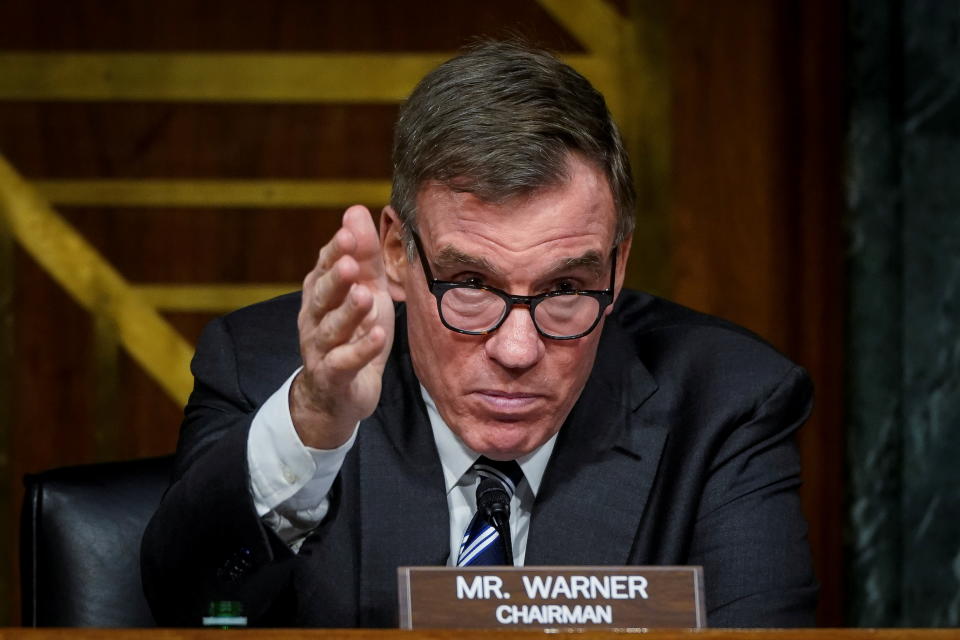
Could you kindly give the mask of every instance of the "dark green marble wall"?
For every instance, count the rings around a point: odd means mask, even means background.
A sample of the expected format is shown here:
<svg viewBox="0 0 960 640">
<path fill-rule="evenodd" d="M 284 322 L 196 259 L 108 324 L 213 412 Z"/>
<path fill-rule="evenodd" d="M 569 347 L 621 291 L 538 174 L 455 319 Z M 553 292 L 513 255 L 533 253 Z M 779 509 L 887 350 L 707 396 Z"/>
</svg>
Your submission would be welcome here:
<svg viewBox="0 0 960 640">
<path fill-rule="evenodd" d="M 955 0 L 849 0 L 847 65 L 849 94 L 847 204 L 849 240 L 848 387 L 848 622 L 860 626 L 960 626 L 960 3 Z"/>
</svg>

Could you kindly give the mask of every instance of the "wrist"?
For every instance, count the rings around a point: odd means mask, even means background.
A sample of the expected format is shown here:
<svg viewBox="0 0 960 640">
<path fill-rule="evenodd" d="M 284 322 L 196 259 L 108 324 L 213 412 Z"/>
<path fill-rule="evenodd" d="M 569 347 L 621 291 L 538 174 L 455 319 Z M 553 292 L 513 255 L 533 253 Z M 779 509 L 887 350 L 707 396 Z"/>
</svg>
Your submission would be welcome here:
<svg viewBox="0 0 960 640">
<path fill-rule="evenodd" d="M 320 402 L 308 391 L 302 370 L 296 377 L 290 387 L 289 401 L 290 415 L 297 434 L 304 445 L 316 449 L 326 450 L 335 449 L 346 443 L 352 435 L 357 421 L 349 418 L 339 419 L 333 415 L 332 406 L 324 406 L 324 402 Z"/>
</svg>

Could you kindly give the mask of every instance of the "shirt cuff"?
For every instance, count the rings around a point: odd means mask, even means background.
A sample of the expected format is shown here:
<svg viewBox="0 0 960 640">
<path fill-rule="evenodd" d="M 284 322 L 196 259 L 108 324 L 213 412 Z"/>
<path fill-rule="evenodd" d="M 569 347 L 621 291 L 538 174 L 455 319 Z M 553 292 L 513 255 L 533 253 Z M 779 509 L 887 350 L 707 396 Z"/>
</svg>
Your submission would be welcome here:
<svg viewBox="0 0 960 640">
<path fill-rule="evenodd" d="M 258 515 L 262 517 L 272 511 L 283 511 L 291 516 L 318 524 L 327 511 L 327 496 L 347 454 L 354 444 L 357 433 L 356 426 L 349 440 L 339 447 L 329 450 L 314 449 L 303 445 L 293 424 L 289 404 L 290 385 L 302 367 L 296 370 L 275 393 L 271 395 L 254 416 L 248 436 L 247 457 L 250 474 L 250 488 Z"/>
</svg>

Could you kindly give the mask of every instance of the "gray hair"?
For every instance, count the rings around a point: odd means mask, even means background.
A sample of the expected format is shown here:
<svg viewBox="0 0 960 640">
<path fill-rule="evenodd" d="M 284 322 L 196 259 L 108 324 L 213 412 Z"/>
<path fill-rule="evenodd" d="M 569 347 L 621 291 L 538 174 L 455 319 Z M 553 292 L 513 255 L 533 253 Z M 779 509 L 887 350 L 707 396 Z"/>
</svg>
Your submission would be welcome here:
<svg viewBox="0 0 960 640">
<path fill-rule="evenodd" d="M 392 206 L 400 218 L 410 248 L 409 230 L 416 230 L 416 198 L 426 182 L 437 182 L 456 191 L 472 193 L 485 202 L 497 203 L 559 184 L 566 178 L 569 155 L 574 152 L 603 171 L 610 186 L 617 213 L 615 238 L 618 243 L 633 233 L 635 196 L 629 161 L 619 132 L 600 93 L 582 75 L 550 54 L 515 42 L 486 41 L 474 46 L 425 75 L 401 109 L 394 131 Z"/>
</svg>

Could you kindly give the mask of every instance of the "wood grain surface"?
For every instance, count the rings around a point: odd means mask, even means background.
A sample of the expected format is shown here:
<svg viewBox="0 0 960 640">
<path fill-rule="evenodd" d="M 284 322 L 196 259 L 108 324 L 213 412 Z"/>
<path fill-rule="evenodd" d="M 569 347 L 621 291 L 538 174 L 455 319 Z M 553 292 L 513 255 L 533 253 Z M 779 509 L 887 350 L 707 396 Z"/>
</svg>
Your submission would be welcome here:
<svg viewBox="0 0 960 640">
<path fill-rule="evenodd" d="M 654 640 L 808 640 L 954 640 L 960 636 L 957 629 L 858 629 L 824 628 L 820 629 L 706 629 L 702 630 L 682 629 L 653 630 L 643 633 L 642 637 Z M 240 630 L 235 629 L 226 632 L 239 640 L 486 640 L 525 640 L 541 637 L 556 637 L 557 634 L 538 631 L 491 631 L 456 629 L 409 631 L 374 629 L 306 629 Z M 218 630 L 161 629 L 153 630 L 55 629 L 30 629 L 0 628 L 0 640 L 211 640 L 224 637 L 224 631 Z M 577 640 L 622 640 L 627 634 L 611 631 L 592 631 L 573 634 Z"/>
</svg>

